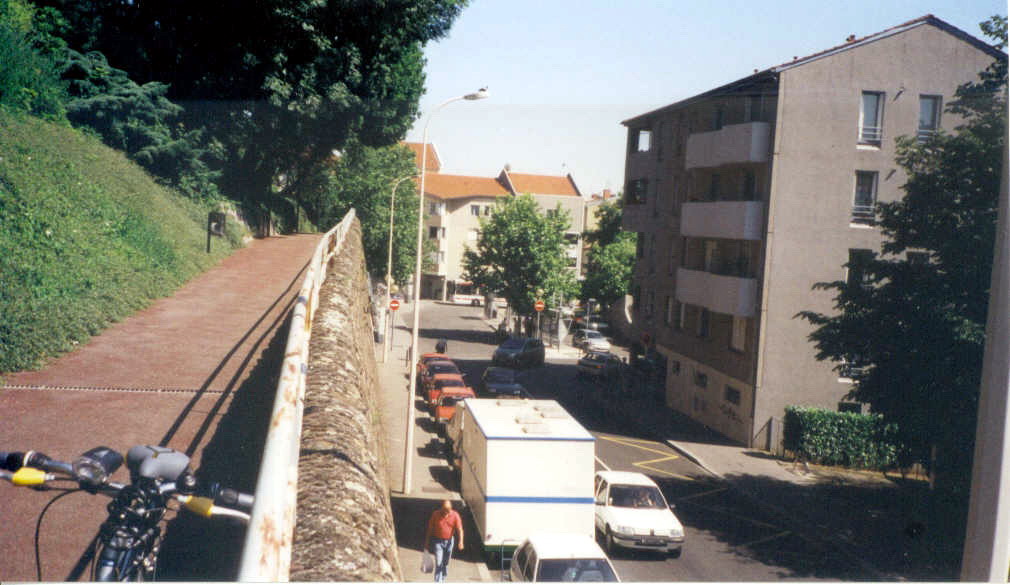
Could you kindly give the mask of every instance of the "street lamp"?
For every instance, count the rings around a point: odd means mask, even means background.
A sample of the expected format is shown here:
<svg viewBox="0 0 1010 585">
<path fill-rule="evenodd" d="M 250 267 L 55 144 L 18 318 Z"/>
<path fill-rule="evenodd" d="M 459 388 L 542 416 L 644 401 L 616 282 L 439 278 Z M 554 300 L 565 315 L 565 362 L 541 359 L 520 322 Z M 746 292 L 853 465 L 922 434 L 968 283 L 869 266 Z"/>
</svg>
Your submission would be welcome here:
<svg viewBox="0 0 1010 585">
<path fill-rule="evenodd" d="M 399 178 L 394 182 L 391 195 L 388 249 L 386 282 L 386 301 L 385 314 L 387 323 L 393 318 L 389 307 L 390 303 L 391 275 L 394 221 L 395 201 L 395 194 L 399 185 L 406 180 L 416 177 L 417 173 Z M 382 362 L 386 362 L 391 341 L 392 326 L 387 327 L 384 325 L 383 329 L 386 334 Z"/>
<path fill-rule="evenodd" d="M 474 101 L 490 97 L 485 87 L 476 92 L 448 99 L 434 108 L 428 116 L 423 131 L 421 150 L 422 154 L 420 171 L 419 204 L 416 244 L 416 261 L 414 275 L 413 299 L 414 303 L 411 346 L 410 345 L 409 382 L 407 398 L 406 437 L 404 451 L 403 494 L 409 494 L 411 490 L 411 457 L 414 423 L 412 414 L 417 374 L 416 364 L 418 353 L 421 274 L 422 266 L 422 242 L 424 211 L 424 202 L 428 127 L 433 116 L 442 108 L 450 103 L 461 100 Z"/>
</svg>

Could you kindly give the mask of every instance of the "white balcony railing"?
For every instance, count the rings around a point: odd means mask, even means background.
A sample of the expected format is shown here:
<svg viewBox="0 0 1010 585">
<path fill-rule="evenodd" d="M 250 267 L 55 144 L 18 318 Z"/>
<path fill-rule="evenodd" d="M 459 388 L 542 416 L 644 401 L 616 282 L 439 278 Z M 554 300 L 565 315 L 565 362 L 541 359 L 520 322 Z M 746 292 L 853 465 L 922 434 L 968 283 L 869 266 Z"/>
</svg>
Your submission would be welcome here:
<svg viewBox="0 0 1010 585">
<path fill-rule="evenodd" d="M 742 317 L 752 317 L 756 316 L 757 290 L 757 279 L 714 274 L 702 271 L 678 268 L 677 273 L 676 296 L 678 301 L 706 308 L 710 311 Z"/>
<path fill-rule="evenodd" d="M 764 229 L 763 218 L 764 203 L 759 201 L 719 201 L 715 202 L 690 202 L 682 205 L 680 219 L 680 230 L 682 237 L 719 238 L 758 241 L 762 239 Z"/>
<path fill-rule="evenodd" d="M 688 137 L 685 158 L 685 168 L 714 167 L 728 164 L 749 163 L 761 163 L 769 161 L 771 142 L 771 125 L 766 122 L 751 122 L 725 126 L 715 131 L 693 134 Z"/>
<path fill-rule="evenodd" d="M 850 223 L 860 225 L 872 226 L 875 222 L 875 205 L 853 205 L 851 214 Z"/>
</svg>

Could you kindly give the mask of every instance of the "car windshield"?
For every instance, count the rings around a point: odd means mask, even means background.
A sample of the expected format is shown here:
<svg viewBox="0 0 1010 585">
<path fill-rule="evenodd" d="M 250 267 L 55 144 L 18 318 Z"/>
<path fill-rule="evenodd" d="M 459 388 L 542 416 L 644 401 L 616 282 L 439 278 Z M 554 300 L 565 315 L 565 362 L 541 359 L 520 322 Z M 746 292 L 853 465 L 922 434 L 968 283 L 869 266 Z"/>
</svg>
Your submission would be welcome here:
<svg viewBox="0 0 1010 585">
<path fill-rule="evenodd" d="M 486 377 L 487 381 L 493 383 L 514 383 L 516 374 L 515 371 L 506 369 L 494 369 L 487 372 Z"/>
<path fill-rule="evenodd" d="M 614 572 L 604 559 L 543 559 L 540 563 L 536 581 L 543 582 L 616 582 L 617 578 Z"/>
<path fill-rule="evenodd" d="M 509 339 L 502 343 L 501 349 L 521 349 L 524 343 L 522 339 L 517 339 L 513 338 Z"/>
<path fill-rule="evenodd" d="M 585 335 L 587 339 L 601 339 L 604 337 L 598 331 L 594 331 L 590 330 L 586 331 Z"/>
<path fill-rule="evenodd" d="M 666 503 L 660 491 L 655 486 L 621 485 L 613 485 L 610 490 L 610 495 L 611 505 L 617 507 L 645 509 L 662 509 L 666 508 Z"/>
<path fill-rule="evenodd" d="M 468 397 L 462 396 L 449 396 L 441 398 L 439 405 L 446 407 L 455 406 L 459 402 L 463 400 Z"/>
<path fill-rule="evenodd" d="M 431 374 L 458 373 L 458 368 L 453 364 L 445 362 L 443 363 L 436 362 L 429 364 L 428 369 Z"/>
<path fill-rule="evenodd" d="M 458 379 L 446 379 L 442 380 L 437 380 L 434 385 L 438 388 L 455 387 L 463 387 L 464 385 L 462 381 Z"/>
<path fill-rule="evenodd" d="M 585 359 L 595 362 L 605 362 L 608 358 L 607 354 L 597 353 L 590 353 Z"/>
</svg>

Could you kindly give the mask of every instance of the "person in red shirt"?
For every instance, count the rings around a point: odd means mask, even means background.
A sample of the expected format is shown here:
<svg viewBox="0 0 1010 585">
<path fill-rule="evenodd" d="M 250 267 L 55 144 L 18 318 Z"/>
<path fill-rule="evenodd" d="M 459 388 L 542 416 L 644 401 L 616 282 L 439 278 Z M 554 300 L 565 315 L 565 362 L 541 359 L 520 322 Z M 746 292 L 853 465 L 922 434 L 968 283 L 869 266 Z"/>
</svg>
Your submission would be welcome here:
<svg viewBox="0 0 1010 585">
<path fill-rule="evenodd" d="M 433 511 L 428 521 L 423 546 L 435 556 L 434 580 L 442 583 L 445 579 L 454 541 L 454 534 L 458 535 L 457 550 L 462 551 L 464 537 L 461 517 L 452 507 L 451 501 L 443 500 L 441 507 Z"/>
</svg>

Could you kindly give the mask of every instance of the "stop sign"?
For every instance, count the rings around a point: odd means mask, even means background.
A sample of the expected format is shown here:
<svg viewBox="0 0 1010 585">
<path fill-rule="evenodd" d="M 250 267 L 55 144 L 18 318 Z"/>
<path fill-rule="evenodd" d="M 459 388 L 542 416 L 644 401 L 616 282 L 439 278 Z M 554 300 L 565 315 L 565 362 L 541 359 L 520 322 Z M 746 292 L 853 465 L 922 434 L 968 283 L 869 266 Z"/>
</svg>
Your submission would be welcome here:
<svg viewBox="0 0 1010 585">
<path fill-rule="evenodd" d="M 389 304 L 389 308 L 394 311 L 398 310 L 400 306 L 400 301 L 396 299 L 391 299 Z"/>
<path fill-rule="evenodd" d="M 545 307 L 545 303 L 541 300 L 537 300 L 534 305 L 534 309 L 538 312 L 539 312 L 543 311 Z"/>
</svg>

